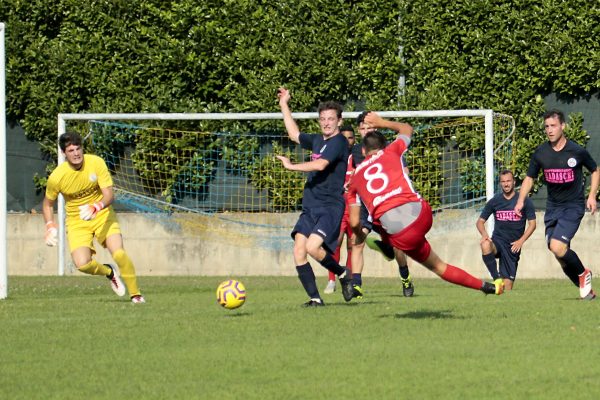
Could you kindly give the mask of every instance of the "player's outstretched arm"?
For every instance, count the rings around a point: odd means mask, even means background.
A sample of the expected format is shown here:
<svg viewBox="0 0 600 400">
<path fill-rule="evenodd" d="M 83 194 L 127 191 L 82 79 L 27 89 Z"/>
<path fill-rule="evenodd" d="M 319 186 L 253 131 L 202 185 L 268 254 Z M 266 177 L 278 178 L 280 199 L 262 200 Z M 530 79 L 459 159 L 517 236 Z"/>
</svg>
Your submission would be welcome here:
<svg viewBox="0 0 600 400">
<path fill-rule="evenodd" d="M 300 132 L 298 126 L 292 116 L 291 111 L 289 107 L 289 100 L 291 99 L 291 95 L 289 90 L 283 87 L 279 87 L 277 95 L 279 100 L 279 104 L 283 115 L 284 124 L 289 137 L 293 142 L 299 143 L 299 138 Z"/>
<path fill-rule="evenodd" d="M 404 135 L 410 138 L 414 132 L 413 128 L 410 124 L 406 123 L 388 120 L 383 118 L 374 112 L 369 112 L 365 117 L 364 122 L 369 126 L 378 129 L 382 128 L 392 130 L 396 132 L 400 135 Z"/>
<path fill-rule="evenodd" d="M 521 187 L 519 191 L 519 197 L 515 206 L 514 210 L 518 217 L 522 216 L 521 212 L 524 206 L 524 203 L 532 188 L 534 183 L 533 178 L 527 176 L 523 181 Z"/>
<path fill-rule="evenodd" d="M 537 220 L 533 219 L 527 222 L 527 227 L 523 235 L 516 241 L 512 243 L 511 244 L 511 250 L 514 254 L 521 250 L 522 247 L 526 240 L 532 235 L 536 228 L 536 221 Z"/>
</svg>

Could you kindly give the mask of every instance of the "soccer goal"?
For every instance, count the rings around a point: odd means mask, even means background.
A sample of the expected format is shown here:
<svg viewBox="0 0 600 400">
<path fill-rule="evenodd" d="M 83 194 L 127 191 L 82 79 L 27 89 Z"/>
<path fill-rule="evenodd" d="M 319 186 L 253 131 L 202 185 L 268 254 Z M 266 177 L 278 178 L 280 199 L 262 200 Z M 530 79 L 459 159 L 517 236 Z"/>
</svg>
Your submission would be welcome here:
<svg viewBox="0 0 600 400">
<path fill-rule="evenodd" d="M 295 162 L 309 161 L 310 155 L 288 139 L 280 113 L 257 113 L 235 114 L 208 113 L 204 114 L 59 114 L 58 119 L 58 135 L 68 131 L 78 131 L 84 138 L 85 152 L 100 155 L 106 162 L 113 176 L 118 208 L 138 213 L 160 223 L 168 229 L 195 235 L 206 241 L 278 251 L 292 247 L 290 232 L 301 208 L 302 191 L 305 178 L 303 174 L 285 170 L 274 156 L 282 153 Z M 514 120 L 509 116 L 495 113 L 491 110 L 437 110 L 433 111 L 379 111 L 381 116 L 411 123 L 416 130 L 406 159 L 415 188 L 437 210 L 473 208 L 493 196 L 498 170 L 513 167 Z M 65 274 L 64 202 L 59 198 L 59 275 Z M 317 113 L 293 113 L 302 131 L 318 133 Z M 352 124 L 360 112 L 344 112 L 345 122 Z M 64 161 L 59 150 L 59 163 Z M 391 141 L 394 132 L 387 132 Z"/>
</svg>

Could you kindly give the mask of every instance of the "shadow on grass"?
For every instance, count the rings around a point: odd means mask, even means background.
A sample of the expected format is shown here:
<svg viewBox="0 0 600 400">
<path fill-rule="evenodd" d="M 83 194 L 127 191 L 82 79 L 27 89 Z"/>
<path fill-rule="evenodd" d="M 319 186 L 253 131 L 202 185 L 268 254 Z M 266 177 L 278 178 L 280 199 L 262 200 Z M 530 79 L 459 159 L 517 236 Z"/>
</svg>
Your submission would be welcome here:
<svg viewBox="0 0 600 400">
<path fill-rule="evenodd" d="M 233 312 L 235 313 L 226 314 L 225 317 L 226 318 L 240 318 L 252 315 L 250 312 Z"/>
<path fill-rule="evenodd" d="M 394 314 L 394 318 L 403 319 L 414 319 L 418 320 L 421 319 L 465 319 L 462 317 L 458 317 L 454 316 L 452 311 L 448 310 L 433 311 L 431 310 L 425 310 L 421 311 L 412 311 L 404 313 L 398 313 Z"/>
</svg>

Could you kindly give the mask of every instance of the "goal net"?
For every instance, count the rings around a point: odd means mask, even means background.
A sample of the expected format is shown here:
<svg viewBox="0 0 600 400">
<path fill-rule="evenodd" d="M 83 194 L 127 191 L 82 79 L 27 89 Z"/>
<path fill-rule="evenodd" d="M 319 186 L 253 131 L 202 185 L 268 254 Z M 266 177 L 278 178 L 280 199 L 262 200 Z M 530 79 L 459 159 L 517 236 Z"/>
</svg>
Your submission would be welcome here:
<svg viewBox="0 0 600 400">
<path fill-rule="evenodd" d="M 161 223 L 165 228 L 198 236 L 204 241 L 214 241 L 275 250 L 292 249 L 290 233 L 301 208 L 302 192 L 305 175 L 285 170 L 274 156 L 281 153 L 295 162 L 310 161 L 310 154 L 288 139 L 280 113 L 263 114 L 59 114 L 59 135 L 66 131 L 77 131 L 84 137 L 84 151 L 103 157 L 112 173 L 118 208 L 139 213 Z M 494 113 L 488 109 L 443 111 L 379 112 L 382 116 L 411 123 L 415 131 L 406 159 L 414 187 L 438 212 L 477 207 L 494 193 L 498 171 L 513 167 L 513 151 L 514 121 L 510 116 Z M 319 132 L 316 113 L 294 113 L 303 132 Z M 352 124 L 359 112 L 345 112 L 345 122 Z M 388 132 L 390 141 L 394 136 L 394 132 Z"/>
</svg>

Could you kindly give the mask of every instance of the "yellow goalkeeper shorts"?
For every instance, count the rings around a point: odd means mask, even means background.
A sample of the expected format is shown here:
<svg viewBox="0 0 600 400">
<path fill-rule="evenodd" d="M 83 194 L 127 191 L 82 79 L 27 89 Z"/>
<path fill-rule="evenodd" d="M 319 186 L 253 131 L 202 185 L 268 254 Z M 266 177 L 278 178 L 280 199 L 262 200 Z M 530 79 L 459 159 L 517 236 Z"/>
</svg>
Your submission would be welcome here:
<svg viewBox="0 0 600 400">
<path fill-rule="evenodd" d="M 112 207 L 108 207 L 107 209 L 103 210 L 93 219 L 89 221 L 80 220 L 78 217 L 68 218 L 66 222 L 67 228 L 67 238 L 69 243 L 70 253 L 76 249 L 82 247 L 89 247 L 95 254 L 95 249 L 93 245 L 93 241 L 94 237 L 104 248 L 106 238 L 114 234 L 121 234 L 120 228 L 116 214 Z"/>
</svg>

